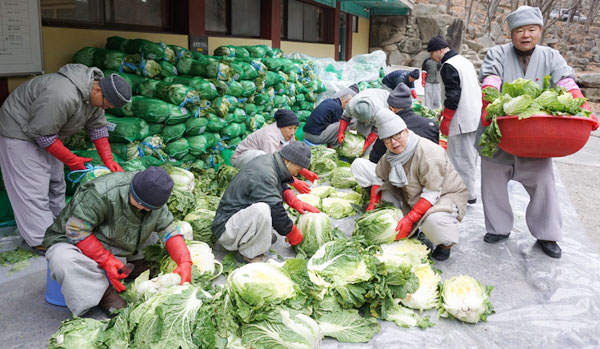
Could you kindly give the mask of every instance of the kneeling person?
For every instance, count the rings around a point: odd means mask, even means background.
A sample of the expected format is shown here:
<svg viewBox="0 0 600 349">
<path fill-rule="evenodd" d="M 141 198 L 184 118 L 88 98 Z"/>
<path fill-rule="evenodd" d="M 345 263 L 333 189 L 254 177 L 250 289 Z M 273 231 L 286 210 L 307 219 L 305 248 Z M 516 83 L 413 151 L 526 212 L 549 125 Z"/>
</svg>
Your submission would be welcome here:
<svg viewBox="0 0 600 349">
<path fill-rule="evenodd" d="M 181 276 L 181 284 L 191 281 L 191 257 L 183 238 L 178 232 L 166 204 L 173 188 L 173 180 L 165 170 L 159 167 L 150 167 L 143 172 L 116 172 L 103 176 L 81 185 L 70 201 L 46 232 L 43 244 L 47 249 L 46 256 L 52 278 L 59 282 L 67 306 L 75 316 L 79 316 L 98 304 L 106 310 L 123 308 L 127 303 L 116 293 L 126 290 L 121 280 L 128 276 L 123 273 L 123 260 L 134 261 L 143 259 L 142 249 L 153 242 L 153 232 L 158 232 L 160 240 L 178 266 L 175 272 Z"/>
<path fill-rule="evenodd" d="M 312 206 L 301 201 L 288 186 L 299 171 L 310 166 L 311 153 L 309 147 L 300 141 L 293 141 L 278 152 L 262 155 L 255 158 L 243 167 L 230 183 L 221 200 L 211 227 L 219 243 L 228 251 L 237 251 L 236 257 L 240 261 L 249 262 L 258 261 L 263 253 L 268 251 L 276 236 L 271 233 L 273 229 L 282 236 L 292 245 L 298 245 L 304 237 L 289 217 L 283 205 L 284 202 L 302 214 L 306 211 L 315 212 L 321 212 Z"/>
<path fill-rule="evenodd" d="M 445 150 L 436 144 L 417 135 L 406 127 L 405 122 L 390 110 L 380 110 L 377 115 L 379 136 L 384 142 L 388 151 L 377 164 L 376 173 L 378 180 L 372 187 L 369 209 L 373 208 L 382 198 L 400 207 L 405 215 L 398 223 L 396 240 L 410 236 L 420 227 L 429 240 L 437 246 L 431 256 L 439 261 L 449 258 L 451 246 L 459 241 L 459 224 L 466 211 L 468 192 L 460 177 L 450 162 Z"/>
</svg>

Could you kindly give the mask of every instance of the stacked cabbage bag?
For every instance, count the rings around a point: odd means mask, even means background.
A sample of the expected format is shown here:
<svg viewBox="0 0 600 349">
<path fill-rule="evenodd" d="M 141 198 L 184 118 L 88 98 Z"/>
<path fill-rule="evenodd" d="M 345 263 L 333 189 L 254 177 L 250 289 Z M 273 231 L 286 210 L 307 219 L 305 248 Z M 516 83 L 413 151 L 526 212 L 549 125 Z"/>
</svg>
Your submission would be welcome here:
<svg viewBox="0 0 600 349">
<path fill-rule="evenodd" d="M 162 162 L 168 161 L 178 166 L 188 167 L 192 164 L 216 167 L 228 162 L 233 150 L 246 136 L 270 122 L 275 111 L 281 108 L 291 109 L 297 113 L 301 121 L 300 129 L 314 107 L 318 94 L 325 91 L 325 87 L 314 73 L 312 62 L 306 60 L 282 58 L 284 52 L 262 45 L 240 47 L 229 45 L 217 48 L 214 56 L 202 55 L 179 46 L 153 42 L 142 39 L 126 39 L 115 36 L 107 39 L 105 48 L 85 47 L 75 53 L 73 62 L 99 67 L 106 75 L 116 73 L 130 83 L 133 93 L 132 102 L 120 108 L 108 110 L 107 116 L 111 126 L 109 130 L 111 144 L 126 161 L 137 161 L 133 166 L 121 165 L 134 169 L 141 169 L 140 164 L 136 159 L 150 156 Z"/>
</svg>

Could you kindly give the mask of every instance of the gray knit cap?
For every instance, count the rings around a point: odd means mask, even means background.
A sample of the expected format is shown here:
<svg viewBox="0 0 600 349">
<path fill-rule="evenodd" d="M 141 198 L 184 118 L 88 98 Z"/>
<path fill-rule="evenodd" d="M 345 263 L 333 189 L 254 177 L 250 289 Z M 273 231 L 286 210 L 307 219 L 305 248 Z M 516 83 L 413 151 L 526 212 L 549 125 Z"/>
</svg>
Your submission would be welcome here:
<svg viewBox="0 0 600 349">
<path fill-rule="evenodd" d="M 403 131 L 407 126 L 403 119 L 388 109 L 380 109 L 376 114 L 376 118 L 377 122 L 376 124 L 379 138 L 382 139 L 392 136 Z"/>
<path fill-rule="evenodd" d="M 106 98 L 108 102 L 114 106 L 114 108 L 119 108 L 131 101 L 131 87 L 127 81 L 122 77 L 114 73 L 110 75 L 101 79 L 99 82 L 104 98 Z"/>
<path fill-rule="evenodd" d="M 510 32 L 511 31 L 516 28 L 526 25 L 538 25 L 543 27 L 543 17 L 541 11 L 538 7 L 520 6 L 517 10 L 509 14 L 506 18 Z"/>
<path fill-rule="evenodd" d="M 304 168 L 310 168 L 311 154 L 310 148 L 302 142 L 298 141 L 291 141 L 288 145 L 284 146 L 279 152 L 281 156 L 291 162 Z"/>
<path fill-rule="evenodd" d="M 390 94 L 387 100 L 388 105 L 395 108 L 410 108 L 412 104 L 412 100 L 411 91 L 409 87 L 404 83 L 399 83 L 396 87 Z"/>
</svg>

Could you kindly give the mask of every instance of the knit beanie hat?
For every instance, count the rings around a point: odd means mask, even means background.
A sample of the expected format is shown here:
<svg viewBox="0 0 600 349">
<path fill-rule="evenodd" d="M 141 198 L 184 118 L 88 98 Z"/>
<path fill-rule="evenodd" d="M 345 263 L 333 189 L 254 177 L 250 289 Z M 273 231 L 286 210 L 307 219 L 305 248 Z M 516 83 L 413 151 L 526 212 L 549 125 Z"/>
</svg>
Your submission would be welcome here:
<svg viewBox="0 0 600 349">
<path fill-rule="evenodd" d="M 355 105 L 353 109 L 354 113 L 354 115 L 358 121 L 360 121 L 364 123 L 369 121 L 371 118 L 371 108 L 370 104 L 366 101 L 358 101 Z"/>
<path fill-rule="evenodd" d="M 297 127 L 299 124 L 299 120 L 297 116 L 293 111 L 286 109 L 280 109 L 275 112 L 274 117 L 276 121 L 277 125 L 278 128 L 282 128 L 284 127 L 296 125 Z"/>
<path fill-rule="evenodd" d="M 122 77 L 118 75 L 113 73 L 106 77 L 100 79 L 99 84 L 103 95 L 106 100 L 116 108 L 119 108 L 131 101 L 131 87 L 127 81 Z"/>
<path fill-rule="evenodd" d="M 428 43 L 427 47 L 427 51 L 430 52 L 436 51 L 443 48 L 449 47 L 449 46 L 446 40 L 440 35 L 434 37 L 432 37 Z"/>
<path fill-rule="evenodd" d="M 146 170 L 136 173 L 131 183 L 130 192 L 134 199 L 143 206 L 150 209 L 158 209 L 168 202 L 174 183 L 171 177 L 162 167 L 150 166 Z"/>
<path fill-rule="evenodd" d="M 299 141 L 291 141 L 288 145 L 284 146 L 279 152 L 281 156 L 291 162 L 304 168 L 310 168 L 311 152 L 309 146 Z"/>
<path fill-rule="evenodd" d="M 379 138 L 382 139 L 392 136 L 403 131 L 407 126 L 403 119 L 388 109 L 380 109 L 376 114 L 376 118 L 377 122 L 376 124 Z"/>
<path fill-rule="evenodd" d="M 419 69 L 415 69 L 413 70 L 408 74 L 413 78 L 416 79 L 419 79 L 420 75 L 420 73 Z"/>
<path fill-rule="evenodd" d="M 404 83 L 399 83 L 396 87 L 390 94 L 387 100 L 388 105 L 395 108 L 410 108 L 412 104 L 412 100 L 411 91 L 409 87 Z"/>
<path fill-rule="evenodd" d="M 510 32 L 511 31 L 516 28 L 526 25 L 538 25 L 543 27 L 543 17 L 541 11 L 538 7 L 520 6 L 517 10 L 509 14 L 506 18 Z"/>
</svg>

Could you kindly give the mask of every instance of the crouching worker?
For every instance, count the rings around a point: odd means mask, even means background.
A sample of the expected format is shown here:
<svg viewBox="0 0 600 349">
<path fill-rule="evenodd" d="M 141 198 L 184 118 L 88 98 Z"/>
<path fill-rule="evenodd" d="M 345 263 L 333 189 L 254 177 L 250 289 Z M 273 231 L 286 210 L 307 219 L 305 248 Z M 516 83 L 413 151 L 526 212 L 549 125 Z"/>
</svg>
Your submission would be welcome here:
<svg viewBox="0 0 600 349">
<path fill-rule="evenodd" d="M 278 152 L 262 155 L 255 158 L 240 170 L 230 183 L 221 200 L 211 227 L 219 243 L 228 251 L 236 251 L 236 259 L 243 263 L 261 261 L 264 253 L 268 251 L 271 245 L 276 242 L 277 236 L 271 233 L 273 229 L 281 235 L 285 236 L 290 245 L 298 245 L 304 237 L 289 217 L 283 205 L 284 202 L 302 214 L 306 211 L 321 212 L 314 207 L 301 201 L 288 186 L 293 180 L 293 176 L 298 174 L 300 170 L 310 166 L 311 153 L 309 147 L 300 141 L 293 141 Z"/>
<path fill-rule="evenodd" d="M 46 257 L 51 275 L 60 285 L 66 304 L 74 315 L 79 316 L 98 304 L 105 310 L 125 308 L 127 302 L 117 293 L 124 291 L 125 287 L 120 280 L 125 278 L 124 261 L 143 260 L 142 249 L 156 240 L 156 232 L 172 258 L 178 265 L 175 271 L 180 275 L 182 284 L 191 280 L 191 257 L 183 238 L 172 223 L 173 218 L 166 205 L 173 187 L 173 180 L 164 169 L 157 167 L 150 167 L 142 172 L 112 173 L 82 184 L 67 205 L 46 232 L 44 242 L 47 249 Z M 144 263 L 133 263 L 140 266 Z M 139 269 L 132 272 L 138 274 Z"/>
<path fill-rule="evenodd" d="M 459 241 L 459 224 L 466 211 L 468 192 L 460 177 L 450 162 L 445 150 L 436 144 L 417 135 L 406 127 L 405 122 L 390 110 L 380 110 L 377 114 L 379 136 L 386 145 L 387 151 L 377 164 L 375 172 L 377 179 L 372 186 L 369 209 L 373 209 L 381 199 L 391 202 L 402 209 L 404 216 L 398 223 L 396 240 L 409 237 L 420 227 L 425 236 L 436 246 L 431 256 L 438 260 L 445 260 L 449 257 L 451 246 Z"/>
<path fill-rule="evenodd" d="M 231 158 L 231 164 L 236 168 L 241 169 L 254 158 L 260 155 L 273 153 L 280 150 L 294 139 L 297 128 L 299 124 L 299 120 L 297 116 L 293 111 L 285 109 L 279 109 L 274 115 L 275 122 L 256 131 L 246 137 L 237 147 Z M 310 186 L 305 182 L 295 178 L 291 184 L 301 193 L 310 193 Z M 312 182 L 318 180 L 318 176 L 307 169 L 302 169 L 299 173 Z"/>
</svg>

